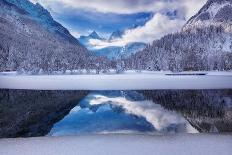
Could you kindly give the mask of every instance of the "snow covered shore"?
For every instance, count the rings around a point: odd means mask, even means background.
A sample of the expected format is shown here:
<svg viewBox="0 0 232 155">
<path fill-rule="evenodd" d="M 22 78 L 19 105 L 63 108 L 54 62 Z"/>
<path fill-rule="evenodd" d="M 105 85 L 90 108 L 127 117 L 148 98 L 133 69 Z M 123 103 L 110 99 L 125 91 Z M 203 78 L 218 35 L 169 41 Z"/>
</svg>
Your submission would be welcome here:
<svg viewBox="0 0 232 155">
<path fill-rule="evenodd" d="M 117 155 L 121 154 L 132 155 L 152 154 L 167 155 L 204 155 L 208 154 L 213 155 L 231 155 L 232 149 L 231 145 L 232 143 L 232 135 L 206 135 L 200 134 L 196 135 L 187 134 L 183 135 L 156 136 L 142 135 L 92 135 L 88 136 L 66 137 L 44 137 L 38 138 L 16 139 L 4 139 L 0 140 L 0 154 L 3 155 L 43 155 L 41 154 L 48 155 L 77 155 L 92 155 L 96 154 L 105 155 Z"/>
<path fill-rule="evenodd" d="M 24 89 L 47 90 L 142 90 L 165 89 L 232 89 L 232 72 L 215 72 L 203 73 L 207 75 L 188 75 L 190 74 L 194 74 L 197 72 L 185 72 L 186 75 L 171 75 L 167 72 L 152 72 L 132 73 L 128 73 L 120 74 L 103 74 L 95 75 L 91 74 L 69 75 L 20 75 L 13 73 L 0 73 L 0 88 L 5 89 Z M 165 75 L 168 73 L 169 75 Z"/>
</svg>

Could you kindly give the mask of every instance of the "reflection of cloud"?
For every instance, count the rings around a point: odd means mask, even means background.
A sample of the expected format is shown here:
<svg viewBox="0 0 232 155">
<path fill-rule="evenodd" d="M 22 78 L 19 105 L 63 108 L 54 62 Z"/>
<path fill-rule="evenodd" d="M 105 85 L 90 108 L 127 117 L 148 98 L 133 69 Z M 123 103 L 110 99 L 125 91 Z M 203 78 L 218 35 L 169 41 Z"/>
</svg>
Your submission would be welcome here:
<svg viewBox="0 0 232 155">
<path fill-rule="evenodd" d="M 167 34 L 170 33 L 178 31 L 183 25 L 185 22 L 185 20 L 177 19 L 170 20 L 172 19 L 170 19 L 166 16 L 159 13 L 156 13 L 153 18 L 150 20 L 143 26 L 138 27 L 134 29 L 127 30 L 121 39 L 117 39 L 110 42 L 106 41 L 96 40 L 90 40 L 90 42 L 89 43 L 99 49 L 99 48 L 103 48 L 109 46 L 123 46 L 131 42 L 140 42 L 149 43 L 156 39 L 158 39 Z"/>
<path fill-rule="evenodd" d="M 89 104 L 92 105 L 97 105 L 108 102 L 111 102 L 111 104 L 119 106 L 122 106 L 126 111 L 128 113 L 143 117 L 154 126 L 154 128 L 158 131 L 167 131 L 168 127 L 175 125 L 177 129 L 177 131 L 181 132 L 196 133 L 197 133 L 197 130 L 192 127 L 183 117 L 175 112 L 170 111 L 166 110 L 159 105 L 154 103 L 151 101 L 132 101 L 125 99 L 127 98 L 119 97 L 112 98 L 105 96 L 99 95 L 95 95 L 96 99 L 90 100 Z"/>
</svg>

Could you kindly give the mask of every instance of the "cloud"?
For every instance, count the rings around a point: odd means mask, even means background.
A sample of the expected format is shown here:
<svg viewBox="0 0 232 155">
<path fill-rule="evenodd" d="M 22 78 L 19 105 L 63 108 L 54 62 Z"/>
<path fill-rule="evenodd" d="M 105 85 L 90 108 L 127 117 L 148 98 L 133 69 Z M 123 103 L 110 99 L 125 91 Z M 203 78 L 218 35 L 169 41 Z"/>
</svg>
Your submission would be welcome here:
<svg viewBox="0 0 232 155">
<path fill-rule="evenodd" d="M 207 0 L 114 0 L 109 2 L 109 0 L 31 0 L 33 3 L 38 2 L 46 6 L 50 6 L 51 8 L 56 7 L 55 10 L 56 12 L 62 11 L 61 7 L 66 8 L 72 8 L 85 10 L 89 10 L 106 13 L 128 14 L 143 12 L 160 12 L 164 10 L 171 9 L 175 9 L 184 8 L 185 10 L 186 15 L 188 18 L 194 14 Z"/>
<path fill-rule="evenodd" d="M 159 9 L 154 9 L 158 7 L 156 6 L 157 7 L 152 6 L 154 11 L 156 12 L 151 20 L 150 20 L 143 26 L 137 27 L 139 28 L 131 29 L 127 30 L 121 39 L 114 40 L 110 42 L 108 41 L 94 40 L 90 40 L 89 44 L 93 45 L 96 49 L 100 49 L 109 46 L 124 46 L 129 43 L 132 42 L 139 42 L 150 43 L 155 40 L 160 38 L 165 35 L 171 33 L 176 32 L 181 29 L 181 28 L 187 21 L 190 17 L 197 13 L 197 12 L 203 5 L 206 1 L 207 0 L 197 0 L 193 1 L 185 0 L 176 0 L 174 1 L 163 1 L 161 6 L 161 2 L 159 0 Z M 161 10 L 165 10 L 165 7 L 167 11 L 168 10 L 176 9 L 177 13 L 176 18 L 172 19 L 166 15 Z M 176 4 L 178 1 L 178 5 Z M 148 8 L 145 9 L 149 9 L 149 6 Z M 167 5 L 164 4 L 169 4 Z"/>
<path fill-rule="evenodd" d="M 62 4 L 61 6 L 76 8 L 77 9 L 94 10 L 98 12 L 109 13 L 129 14 L 141 12 L 152 12 L 155 10 L 159 10 L 163 8 L 174 6 L 174 3 L 177 7 L 177 3 L 176 1 L 164 0 L 114 0 L 109 2 L 109 0 L 30 0 L 33 2 L 39 2 L 45 5 L 56 5 L 57 3 Z"/>
<path fill-rule="evenodd" d="M 79 38 L 81 36 L 80 32 L 70 29 L 69 30 L 71 34 L 72 35 L 77 38 Z"/>
<path fill-rule="evenodd" d="M 158 39 L 167 34 L 178 31 L 190 17 L 197 13 L 197 12 L 204 4 L 208 0 L 114 0 L 109 2 L 109 0 L 31 0 L 41 3 L 49 8 L 51 8 L 56 12 L 60 13 L 64 13 L 68 10 L 79 10 L 92 11 L 104 13 L 125 14 L 130 14 L 144 12 L 151 12 L 155 15 L 143 26 L 141 26 L 134 29 L 129 29 L 125 31 L 125 33 L 121 39 L 110 41 L 112 42 L 107 41 L 95 40 L 90 40 L 89 44 L 93 45 L 97 49 L 103 48 L 109 46 L 123 46 L 131 42 L 140 42 L 151 43 L 153 40 Z M 170 18 L 166 13 L 176 11 L 177 13 L 174 18 Z"/>
<path fill-rule="evenodd" d="M 178 31 L 184 24 L 185 22 L 185 20 L 179 19 L 171 19 L 165 15 L 163 15 L 159 13 L 158 13 L 156 14 L 155 14 L 151 20 L 150 20 L 143 26 L 138 27 L 134 29 L 130 29 L 126 31 L 122 38 L 111 41 L 104 41 L 92 39 L 89 43 L 99 49 L 109 46 L 124 46 L 129 43 L 132 42 L 140 42 L 149 43 L 156 39 L 158 39 L 167 34 Z"/>
</svg>

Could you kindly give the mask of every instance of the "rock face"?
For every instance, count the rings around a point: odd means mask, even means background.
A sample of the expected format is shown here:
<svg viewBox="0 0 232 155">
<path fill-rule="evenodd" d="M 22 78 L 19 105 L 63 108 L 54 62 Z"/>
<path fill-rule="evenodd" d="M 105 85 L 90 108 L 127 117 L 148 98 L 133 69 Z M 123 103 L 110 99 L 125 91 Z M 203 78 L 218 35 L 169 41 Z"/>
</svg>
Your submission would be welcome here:
<svg viewBox="0 0 232 155">
<path fill-rule="evenodd" d="M 222 26 L 225 30 L 227 32 L 232 32 L 232 1 L 230 0 L 209 0 L 196 15 L 191 18 L 183 28 L 184 31 L 191 30 L 198 28 L 203 28 L 211 26 Z"/>
<path fill-rule="evenodd" d="M 43 136 L 47 134 L 50 130 L 52 128 L 53 124 L 57 122 L 67 115 L 72 108 L 76 106 L 81 99 L 87 95 L 88 91 L 43 91 L 21 90 L 0 90 L 0 138 L 7 137 L 26 137 Z"/>
<path fill-rule="evenodd" d="M 183 115 L 190 123 L 193 126 L 200 132 L 232 132 L 232 90 L 188 90 L 190 91 L 185 90 L 181 91 L 182 90 L 168 90 L 166 91 L 141 91 L 148 99 L 152 99 L 155 103 L 159 104 L 167 109 L 176 111 Z"/>
</svg>

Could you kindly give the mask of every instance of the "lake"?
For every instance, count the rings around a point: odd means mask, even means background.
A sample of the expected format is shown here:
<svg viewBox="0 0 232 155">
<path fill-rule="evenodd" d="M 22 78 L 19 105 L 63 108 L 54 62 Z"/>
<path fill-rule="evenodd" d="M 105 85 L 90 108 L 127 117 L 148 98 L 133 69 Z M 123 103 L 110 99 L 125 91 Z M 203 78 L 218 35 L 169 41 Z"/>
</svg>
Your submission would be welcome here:
<svg viewBox="0 0 232 155">
<path fill-rule="evenodd" d="M 223 133 L 232 132 L 232 90 L 154 90 L 145 90 L 133 91 L 129 90 L 113 91 L 71 91 L 27 90 L 6 90 L 0 90 L 0 137 L 22 137 L 47 136 L 82 135 L 91 134 L 107 134 L 111 133 L 130 134 L 140 134 L 157 135 L 183 133 Z"/>
</svg>

